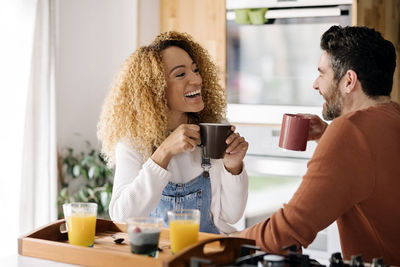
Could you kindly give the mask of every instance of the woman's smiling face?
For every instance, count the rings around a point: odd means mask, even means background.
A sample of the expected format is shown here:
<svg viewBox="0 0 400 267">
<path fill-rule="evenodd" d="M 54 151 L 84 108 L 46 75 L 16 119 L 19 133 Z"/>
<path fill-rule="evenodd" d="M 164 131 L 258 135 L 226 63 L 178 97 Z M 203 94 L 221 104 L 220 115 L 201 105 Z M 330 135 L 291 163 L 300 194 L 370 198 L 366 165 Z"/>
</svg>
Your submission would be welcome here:
<svg viewBox="0 0 400 267">
<path fill-rule="evenodd" d="M 202 99 L 202 79 L 196 64 L 185 50 L 175 46 L 172 46 L 165 49 L 161 52 L 165 73 L 166 81 L 167 83 L 166 94 L 168 106 L 172 114 L 183 115 L 182 113 L 194 112 L 198 112 L 204 109 L 204 103 Z"/>
</svg>

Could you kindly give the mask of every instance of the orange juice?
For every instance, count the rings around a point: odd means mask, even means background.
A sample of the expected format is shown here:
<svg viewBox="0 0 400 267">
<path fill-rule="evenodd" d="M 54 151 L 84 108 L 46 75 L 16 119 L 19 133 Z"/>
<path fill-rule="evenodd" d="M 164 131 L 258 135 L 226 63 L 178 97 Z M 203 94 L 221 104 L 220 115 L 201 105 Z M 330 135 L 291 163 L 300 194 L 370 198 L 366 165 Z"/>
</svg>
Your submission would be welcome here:
<svg viewBox="0 0 400 267">
<path fill-rule="evenodd" d="M 197 221 L 187 220 L 176 220 L 174 221 L 170 221 L 169 225 L 170 231 L 170 238 L 172 253 L 176 253 L 188 246 L 189 246 L 198 242 L 199 224 Z"/>
<path fill-rule="evenodd" d="M 92 246 L 94 242 L 96 222 L 96 216 L 92 214 L 81 214 L 77 213 L 67 217 L 68 235 L 69 243 L 74 245 L 85 246 Z"/>
</svg>

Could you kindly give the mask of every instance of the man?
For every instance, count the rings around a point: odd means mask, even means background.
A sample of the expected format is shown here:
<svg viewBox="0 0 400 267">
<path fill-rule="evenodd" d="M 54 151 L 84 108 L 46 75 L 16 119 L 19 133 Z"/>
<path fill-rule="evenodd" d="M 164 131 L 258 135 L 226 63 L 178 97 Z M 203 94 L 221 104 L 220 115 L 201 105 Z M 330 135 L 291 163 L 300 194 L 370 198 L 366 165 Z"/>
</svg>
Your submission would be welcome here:
<svg viewBox="0 0 400 267">
<path fill-rule="evenodd" d="M 332 26 L 321 38 L 322 53 L 318 67 L 319 75 L 312 86 L 324 97 L 323 114 L 324 119 L 333 121 L 329 126 L 313 114 L 308 140 L 315 140 L 319 142 L 300 186 L 290 201 L 265 221 L 241 232 L 240 236 L 257 240 L 256 244 L 266 251 L 273 253 L 283 253 L 282 246 L 295 244 L 299 250 L 312 242 L 318 232 L 336 220 L 339 231 L 343 256 L 347 261 L 353 255 L 362 255 L 365 261 L 371 262 L 374 257 L 383 257 L 386 264 L 400 265 L 400 105 L 390 100 L 396 58 L 394 46 L 374 30 L 364 27 L 348 27 Z"/>
</svg>

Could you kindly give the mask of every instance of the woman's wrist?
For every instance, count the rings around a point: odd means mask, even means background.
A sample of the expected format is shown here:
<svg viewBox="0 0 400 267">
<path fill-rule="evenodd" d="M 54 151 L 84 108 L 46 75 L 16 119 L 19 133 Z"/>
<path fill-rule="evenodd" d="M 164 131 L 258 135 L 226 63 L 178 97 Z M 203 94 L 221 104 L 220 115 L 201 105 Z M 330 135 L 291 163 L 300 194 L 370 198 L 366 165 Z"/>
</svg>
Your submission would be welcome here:
<svg viewBox="0 0 400 267">
<path fill-rule="evenodd" d="M 152 154 L 151 159 L 162 168 L 167 169 L 169 163 L 172 157 L 165 148 L 161 145 L 161 146 L 157 148 L 155 152 Z"/>
<path fill-rule="evenodd" d="M 225 169 L 230 173 L 233 175 L 238 175 L 242 172 L 243 166 L 243 162 L 242 162 L 237 166 L 235 166 L 229 167 L 224 164 Z"/>
</svg>

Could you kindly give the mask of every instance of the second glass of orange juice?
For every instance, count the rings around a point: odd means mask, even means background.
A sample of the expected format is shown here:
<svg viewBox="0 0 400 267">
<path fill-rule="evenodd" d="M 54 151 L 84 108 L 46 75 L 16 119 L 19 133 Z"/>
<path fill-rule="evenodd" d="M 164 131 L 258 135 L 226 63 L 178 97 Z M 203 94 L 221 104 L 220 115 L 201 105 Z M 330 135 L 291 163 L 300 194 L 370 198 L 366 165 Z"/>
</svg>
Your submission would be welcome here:
<svg viewBox="0 0 400 267">
<path fill-rule="evenodd" d="M 200 219 L 200 211 L 196 209 L 181 209 L 183 210 L 168 211 L 169 226 L 170 230 L 170 235 L 171 249 L 174 254 L 185 248 L 189 246 L 198 242 L 199 229 Z"/>
</svg>

